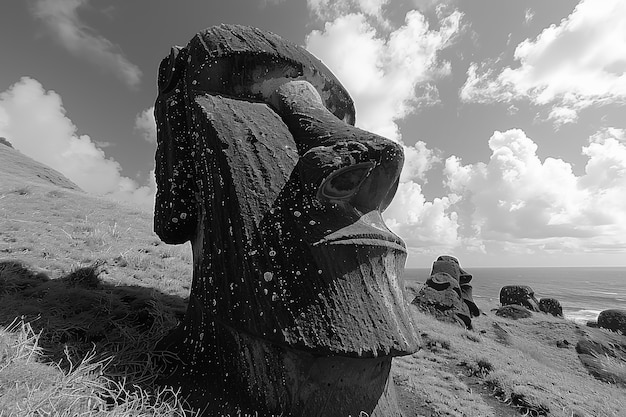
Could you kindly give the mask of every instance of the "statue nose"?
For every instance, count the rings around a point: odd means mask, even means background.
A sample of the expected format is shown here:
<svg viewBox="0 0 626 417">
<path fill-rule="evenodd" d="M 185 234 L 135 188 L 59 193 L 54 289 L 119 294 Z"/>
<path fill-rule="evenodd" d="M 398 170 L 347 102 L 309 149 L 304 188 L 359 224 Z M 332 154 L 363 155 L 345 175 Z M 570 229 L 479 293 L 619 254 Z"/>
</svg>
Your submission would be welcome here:
<svg viewBox="0 0 626 417">
<path fill-rule="evenodd" d="M 317 185 L 317 199 L 334 202 L 347 202 L 363 212 L 386 209 L 394 196 L 398 186 L 400 173 L 404 160 L 403 150 L 400 145 L 378 135 L 359 129 L 340 120 L 327 110 L 314 86 L 305 81 L 290 81 L 280 86 L 272 95 L 269 100 L 283 119 L 294 136 L 300 155 L 304 155 L 304 160 L 312 160 L 309 170 L 323 172 L 322 178 L 315 178 L 311 181 Z M 307 171 L 306 177 L 318 177 Z"/>
<path fill-rule="evenodd" d="M 390 203 L 394 196 L 398 186 L 400 171 L 402 166 L 403 156 L 401 148 L 396 150 L 394 146 L 389 146 L 389 149 L 385 149 L 376 161 L 361 162 L 339 168 L 328 175 L 321 184 L 318 191 L 318 198 L 333 201 L 346 201 L 361 211 L 365 212 L 376 210 L 384 211 Z M 399 146 L 391 142 L 394 145 Z"/>
</svg>

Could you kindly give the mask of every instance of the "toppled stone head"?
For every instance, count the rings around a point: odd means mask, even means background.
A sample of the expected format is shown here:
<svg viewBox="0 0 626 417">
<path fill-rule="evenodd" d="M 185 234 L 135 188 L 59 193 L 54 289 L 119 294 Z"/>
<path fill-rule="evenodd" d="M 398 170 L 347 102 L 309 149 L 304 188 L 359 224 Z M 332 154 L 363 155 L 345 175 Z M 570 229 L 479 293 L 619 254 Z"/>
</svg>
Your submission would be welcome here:
<svg viewBox="0 0 626 417">
<path fill-rule="evenodd" d="M 462 269 L 457 259 L 451 256 L 440 256 L 433 264 L 430 276 L 412 303 L 423 311 L 427 312 L 444 321 L 454 322 L 471 329 L 472 327 L 471 319 L 480 315 L 480 311 L 472 299 L 472 288 L 469 283 L 473 276 Z"/>
<path fill-rule="evenodd" d="M 503 286 L 500 291 L 500 302 L 502 306 L 511 305 L 520 305 L 533 312 L 537 312 L 541 311 L 539 307 L 539 301 L 536 299 L 534 291 L 531 287 L 522 285 L 512 285 L 508 286 Z"/>
<path fill-rule="evenodd" d="M 543 313 L 550 314 L 556 317 L 563 317 L 563 311 L 562 307 L 560 303 L 557 299 L 553 298 L 542 298 L 539 300 L 538 307 Z"/>
</svg>

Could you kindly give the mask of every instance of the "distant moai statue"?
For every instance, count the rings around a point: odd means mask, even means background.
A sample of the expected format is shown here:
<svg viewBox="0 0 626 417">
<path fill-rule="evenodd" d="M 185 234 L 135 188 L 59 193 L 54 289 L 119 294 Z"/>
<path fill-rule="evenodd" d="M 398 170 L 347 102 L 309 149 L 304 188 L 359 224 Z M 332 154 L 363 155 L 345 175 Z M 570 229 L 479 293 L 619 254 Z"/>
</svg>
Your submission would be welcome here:
<svg viewBox="0 0 626 417">
<path fill-rule="evenodd" d="M 471 282 L 472 276 L 461 267 L 457 258 L 442 254 L 433 264 L 430 276 L 411 303 L 422 311 L 431 314 L 440 320 L 459 324 L 469 329 L 473 329 L 472 318 L 480 316 L 480 311 L 473 299 Z"/>
<path fill-rule="evenodd" d="M 0 137 L 0 144 L 5 145 L 11 148 L 13 148 L 13 145 L 4 137 Z"/>
<path fill-rule="evenodd" d="M 392 141 L 354 127 L 355 114 L 352 99 L 331 72 L 307 51 L 268 32 L 243 26 L 221 25 L 198 33 L 185 48 L 175 47 L 160 65 L 155 111 L 158 140 L 156 174 L 158 187 L 155 212 L 155 230 L 165 242 L 175 244 L 191 241 L 193 252 L 193 280 L 187 313 L 182 323 L 160 343 L 160 348 L 176 353 L 179 360 L 171 365 L 161 382 L 181 388 L 191 404 L 210 415 L 357 416 L 363 411 L 370 416 L 400 416 L 390 371 L 392 357 L 416 352 L 419 340 L 411 323 L 399 281 L 407 258 L 404 242 L 387 228 L 381 216 L 395 194 L 403 161 L 402 147 Z"/>
</svg>

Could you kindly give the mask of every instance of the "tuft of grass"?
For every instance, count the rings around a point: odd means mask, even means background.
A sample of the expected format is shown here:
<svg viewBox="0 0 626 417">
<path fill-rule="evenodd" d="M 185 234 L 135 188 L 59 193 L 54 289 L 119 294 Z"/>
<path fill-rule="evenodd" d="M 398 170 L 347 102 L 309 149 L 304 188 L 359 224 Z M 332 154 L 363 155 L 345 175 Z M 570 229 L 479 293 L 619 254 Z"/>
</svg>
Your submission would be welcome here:
<svg viewBox="0 0 626 417">
<path fill-rule="evenodd" d="M 484 378 L 490 373 L 494 370 L 494 367 L 488 359 L 480 358 L 475 360 L 467 362 L 460 363 L 465 366 L 470 372 L 470 376 L 478 376 Z"/>
<path fill-rule="evenodd" d="M 592 352 L 592 356 L 597 360 L 600 370 L 601 368 L 607 375 L 611 375 L 615 380 L 622 381 L 626 381 L 626 362 L 617 358 L 606 353 L 602 354 L 593 354 Z"/>
<path fill-rule="evenodd" d="M 69 286 L 88 288 L 96 288 L 100 283 L 99 274 L 103 261 L 99 260 L 88 266 L 76 268 L 67 275 L 60 279 Z"/>
<path fill-rule="evenodd" d="M 111 357 L 98 360 L 94 349 L 76 363 L 69 359 L 70 354 L 66 352 L 70 366 L 66 370 L 58 365 L 45 365 L 41 363 L 43 357 L 39 342 L 41 334 L 34 331 L 30 323 L 20 320 L 16 320 L 5 329 L 0 329 L 0 340 L 5 341 L 0 359 L 0 380 L 3 394 L 0 398 L 0 415 L 27 416 L 41 416 L 45 415 L 64 416 L 129 416 L 144 415 L 181 417 L 195 415 L 185 405 L 176 392 L 168 388 L 158 388 L 150 390 L 136 384 L 128 384 L 126 380 L 113 377 L 107 372 L 113 361 Z"/>
</svg>

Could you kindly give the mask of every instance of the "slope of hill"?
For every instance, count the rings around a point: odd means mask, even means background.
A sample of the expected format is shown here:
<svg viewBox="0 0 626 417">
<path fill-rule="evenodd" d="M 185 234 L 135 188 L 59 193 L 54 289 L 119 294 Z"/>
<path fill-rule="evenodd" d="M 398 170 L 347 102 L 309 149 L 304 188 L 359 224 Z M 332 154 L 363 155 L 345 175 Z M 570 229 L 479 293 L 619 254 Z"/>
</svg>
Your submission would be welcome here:
<svg viewBox="0 0 626 417">
<path fill-rule="evenodd" d="M 59 187 L 72 190 L 80 190 L 78 186 L 57 171 L 24 155 L 9 145 L 8 142 L 0 142 L 0 160 L 2 184 L 8 186 L 12 184 L 18 186 L 24 186 L 30 184 L 39 184 Z"/>
<path fill-rule="evenodd" d="M 175 393 L 154 385 L 159 366 L 171 353 L 154 351 L 155 342 L 173 327 L 185 311 L 191 276 L 191 255 L 188 245 L 172 246 L 163 244 L 152 231 L 152 215 L 83 193 L 59 174 L 0 144 L 0 321 L 0 415 L 140 415 L 185 415 L 184 405 Z M 394 360 L 393 375 L 405 416 L 557 416 L 622 416 L 626 406 L 626 390 L 592 378 L 581 364 L 573 347 L 584 329 L 570 322 L 541 315 L 518 321 L 503 320 L 489 312 L 492 306 L 480 305 L 485 314 L 475 320 L 475 331 L 467 331 L 413 311 L 414 319 L 424 342 L 424 348 L 416 354 Z M 608 365 L 626 371 L 624 364 L 607 361 Z M 569 340 L 569 347 L 559 348 L 556 341 Z"/>
</svg>

